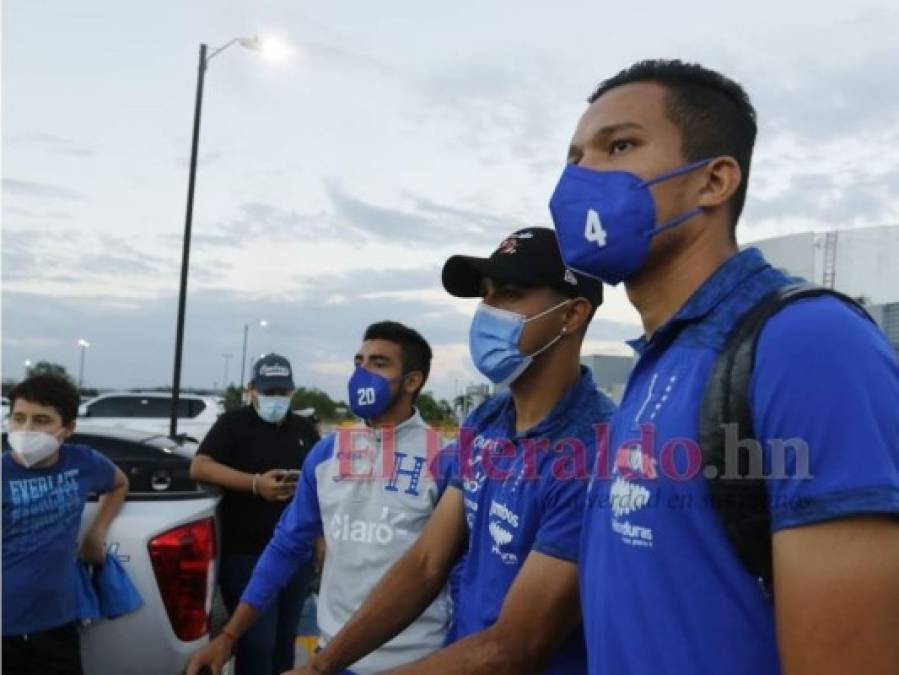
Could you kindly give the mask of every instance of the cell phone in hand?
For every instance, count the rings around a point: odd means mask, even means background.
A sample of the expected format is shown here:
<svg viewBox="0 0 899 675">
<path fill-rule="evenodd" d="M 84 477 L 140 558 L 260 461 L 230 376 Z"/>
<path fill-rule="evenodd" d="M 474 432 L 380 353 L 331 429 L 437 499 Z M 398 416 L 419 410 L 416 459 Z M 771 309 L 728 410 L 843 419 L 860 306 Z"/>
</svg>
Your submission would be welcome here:
<svg viewBox="0 0 899 675">
<path fill-rule="evenodd" d="M 281 481 L 287 483 L 297 483 L 299 479 L 301 471 L 297 470 L 287 470 L 282 476 Z"/>
</svg>

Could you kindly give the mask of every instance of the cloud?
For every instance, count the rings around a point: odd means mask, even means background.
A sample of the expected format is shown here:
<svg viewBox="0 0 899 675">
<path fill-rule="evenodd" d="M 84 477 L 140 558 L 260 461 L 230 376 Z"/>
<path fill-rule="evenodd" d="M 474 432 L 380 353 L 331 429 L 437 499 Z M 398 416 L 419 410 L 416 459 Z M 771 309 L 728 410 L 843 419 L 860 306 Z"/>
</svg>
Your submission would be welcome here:
<svg viewBox="0 0 899 675">
<path fill-rule="evenodd" d="M 838 173 L 814 171 L 789 175 L 779 192 L 765 196 L 755 195 L 747 201 L 745 222 L 752 226 L 767 221 L 785 222 L 800 220 L 810 224 L 815 229 L 884 224 L 899 215 L 899 163 L 890 169 L 883 171 L 846 170 Z"/>
<path fill-rule="evenodd" d="M 67 188 L 53 184 L 19 179 L 3 178 L 2 183 L 4 193 L 11 195 L 44 199 L 53 199 L 62 201 L 77 202 L 86 201 L 84 196 Z"/>
<path fill-rule="evenodd" d="M 20 291 L 35 284 L 55 288 L 55 292 L 70 293 L 77 289 L 88 291 L 104 284 L 116 290 L 128 284 L 139 287 L 145 283 L 155 287 L 162 278 L 175 280 L 180 258 L 171 258 L 151 251 L 139 240 L 133 240 L 115 235 L 93 236 L 76 228 L 63 228 L 52 230 L 33 228 L 5 229 L 3 237 L 3 281 Z M 191 273 L 202 273 L 202 266 L 192 265 Z"/>
<path fill-rule="evenodd" d="M 373 292 L 384 293 L 407 291 L 411 289 L 442 290 L 439 267 L 421 269 L 358 269 L 344 274 L 322 275 L 310 280 L 304 277 L 305 293 L 310 296 L 320 298 L 338 296 L 346 299 L 360 297 Z"/>
<path fill-rule="evenodd" d="M 899 61 L 899 48 L 895 42 L 887 48 L 866 48 L 838 62 L 811 59 L 800 67 L 784 68 L 782 63 L 766 65 L 765 87 L 757 87 L 756 106 L 760 112 L 760 121 L 764 130 L 775 138 L 781 133 L 795 134 L 805 142 L 818 146 L 853 133 L 864 143 L 873 134 L 880 135 L 884 132 L 894 132 L 899 122 L 899 92 L 892 84 L 896 76 L 896 65 Z"/>
<path fill-rule="evenodd" d="M 319 279 L 301 296 L 283 301 L 234 291 L 200 290 L 189 293 L 186 318 L 183 380 L 186 386 L 211 386 L 222 381 L 224 354 L 232 354 L 230 380 L 238 381 L 244 323 L 249 323 L 248 364 L 261 352 L 276 351 L 292 359 L 298 383 L 320 387 L 334 397 L 343 398 L 354 355 L 367 325 L 382 320 L 396 320 L 418 329 L 432 345 L 436 356 L 429 387 L 442 397 L 451 397 L 456 386 L 482 380 L 469 361 L 467 347 L 469 320 L 477 301 L 459 302 L 442 293 L 437 269 L 360 271 Z M 5 288 L 3 307 L 3 362 L 15 364 L 27 359 L 57 361 L 76 373 L 78 353 L 75 341 L 83 336 L 92 342 L 87 365 L 87 384 L 108 387 L 158 386 L 170 382 L 177 302 L 174 285 L 155 296 L 123 298 L 101 292 L 83 296 L 24 292 Z M 639 326 L 596 318 L 587 334 L 591 349 L 640 334 Z M 366 290 L 399 289 L 412 287 L 432 289 L 429 297 L 368 297 Z M 330 294 L 343 293 L 344 303 L 329 303 Z M 254 325 L 262 317 L 269 322 L 265 329 Z"/>
<path fill-rule="evenodd" d="M 44 132 L 36 132 L 14 138 L 9 141 L 13 145 L 19 144 L 38 148 L 55 155 L 81 158 L 94 157 L 97 153 L 93 150 L 76 142 L 58 135 Z"/>
<path fill-rule="evenodd" d="M 249 237 L 263 237 L 278 241 L 300 237 L 312 237 L 319 238 L 333 236 L 335 227 L 329 213 L 323 212 L 304 213 L 293 209 L 286 209 L 276 204 L 259 201 L 246 201 L 237 206 L 237 215 L 217 225 L 218 233 L 210 235 L 216 239 L 213 243 L 240 246 Z"/>
<path fill-rule="evenodd" d="M 409 193 L 404 194 L 407 207 L 389 207 L 374 204 L 350 193 L 333 181 L 327 183 L 327 192 L 335 208 L 335 218 L 344 232 L 348 227 L 352 232 L 380 242 L 390 242 L 407 246 L 411 243 L 424 243 L 444 246 L 455 242 L 492 249 L 504 236 L 513 231 L 532 224 L 514 215 L 490 212 L 469 207 L 441 203 L 419 194 Z"/>
<path fill-rule="evenodd" d="M 231 378 L 238 381 L 234 366 L 241 354 L 243 325 L 264 317 L 270 322 L 266 328 L 252 327 L 249 334 L 248 363 L 261 352 L 278 351 L 292 360 L 299 382 L 307 386 L 319 386 L 335 396 L 343 397 L 353 358 L 367 324 L 390 318 L 418 328 L 433 344 L 464 344 L 467 326 L 460 323 L 454 312 L 435 313 L 430 302 L 350 300 L 343 306 L 328 305 L 320 296 L 294 302 L 265 301 L 235 292 L 201 291 L 190 295 L 185 327 L 184 380 L 187 386 L 211 386 L 213 380 L 221 382 L 224 353 L 233 353 Z M 104 301 L 94 297 L 66 297 L 8 291 L 3 294 L 3 360 L 7 363 L 41 359 L 59 362 L 71 369 L 78 365 L 75 342 L 80 336 L 91 340 L 92 347 L 88 357 L 88 383 L 108 387 L 155 386 L 170 381 L 177 300 L 173 293 L 131 302 Z M 468 378 L 470 373 L 435 373 L 435 384 L 457 377 Z M 60 341 L 55 346 L 46 342 L 47 337 Z M 334 364 L 346 364 L 343 373 Z"/>
<path fill-rule="evenodd" d="M 326 191 L 335 209 L 336 219 L 344 226 L 356 232 L 378 240 L 407 241 L 426 241 L 433 240 L 436 234 L 429 220 L 420 214 L 395 208 L 376 205 L 350 194 L 333 181 L 326 183 Z"/>
</svg>

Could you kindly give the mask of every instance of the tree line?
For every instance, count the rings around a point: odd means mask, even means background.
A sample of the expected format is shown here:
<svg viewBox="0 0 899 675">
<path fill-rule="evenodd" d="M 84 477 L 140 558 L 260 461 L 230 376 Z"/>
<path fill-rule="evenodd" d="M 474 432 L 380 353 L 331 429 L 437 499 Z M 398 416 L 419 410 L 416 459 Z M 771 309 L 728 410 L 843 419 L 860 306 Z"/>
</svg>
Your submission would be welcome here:
<svg viewBox="0 0 899 675">
<path fill-rule="evenodd" d="M 319 420 L 328 423 L 337 423 L 354 419 L 345 401 L 332 399 L 327 393 L 317 388 L 300 387 L 296 391 L 291 402 L 292 409 L 297 410 L 313 409 Z M 451 404 L 447 400 L 436 398 L 431 391 L 421 392 L 415 404 L 427 423 L 436 426 L 458 424 Z M 26 376 L 42 373 L 47 373 L 74 380 L 63 365 L 45 361 L 38 361 L 27 369 Z M 237 386 L 232 385 L 227 387 L 223 395 L 226 410 L 238 409 L 242 404 L 241 389 Z M 184 388 L 182 392 L 202 395 L 221 396 L 223 392 L 206 389 Z M 90 398 L 101 393 L 95 388 L 81 388 L 81 393 L 83 398 Z M 17 382 L 13 380 L 3 380 L 2 390 L 4 397 Z M 140 391 L 171 392 L 171 386 L 143 388 Z"/>
</svg>

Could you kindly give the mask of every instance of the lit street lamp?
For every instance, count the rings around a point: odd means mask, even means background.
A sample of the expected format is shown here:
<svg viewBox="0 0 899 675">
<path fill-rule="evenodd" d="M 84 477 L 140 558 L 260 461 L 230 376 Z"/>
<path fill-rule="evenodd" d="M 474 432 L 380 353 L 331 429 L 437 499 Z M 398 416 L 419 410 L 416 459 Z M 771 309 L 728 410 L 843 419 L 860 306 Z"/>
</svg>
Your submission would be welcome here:
<svg viewBox="0 0 899 675">
<path fill-rule="evenodd" d="M 234 44 L 238 44 L 245 48 L 260 52 L 266 57 L 279 58 L 286 55 L 286 47 L 280 43 L 261 40 L 256 36 L 235 38 L 207 54 L 207 44 L 200 45 L 197 85 L 195 104 L 185 223 L 176 332 L 175 354 L 170 421 L 170 436 L 174 438 L 177 433 L 177 414 L 179 403 L 185 311 L 195 185 L 200 123 L 205 73 L 210 60 Z"/>
<path fill-rule="evenodd" d="M 80 360 L 78 384 L 79 393 L 83 384 L 84 367 L 86 350 L 90 347 L 90 343 L 85 339 L 82 338 L 77 341 L 80 348 Z"/>
<path fill-rule="evenodd" d="M 24 364 L 25 371 L 24 375 L 26 379 L 28 377 L 29 369 L 30 369 L 32 365 L 32 361 L 29 359 L 25 359 Z"/>
<path fill-rule="evenodd" d="M 245 381 L 245 370 L 247 349 L 248 335 L 249 329 L 251 324 L 247 322 L 244 326 L 243 335 L 242 362 L 241 360 L 241 379 L 240 384 L 241 396 L 243 396 Z M 263 328 L 268 327 L 268 320 L 262 319 L 254 323 Z"/>
</svg>

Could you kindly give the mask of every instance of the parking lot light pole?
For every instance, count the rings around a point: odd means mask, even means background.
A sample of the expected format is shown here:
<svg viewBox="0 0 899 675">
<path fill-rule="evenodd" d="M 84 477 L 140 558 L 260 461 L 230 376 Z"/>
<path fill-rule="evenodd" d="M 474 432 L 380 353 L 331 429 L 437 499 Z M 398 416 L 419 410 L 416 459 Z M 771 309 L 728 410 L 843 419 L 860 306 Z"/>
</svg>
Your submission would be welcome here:
<svg viewBox="0 0 899 675">
<path fill-rule="evenodd" d="M 233 355 L 229 353 L 222 354 L 224 361 L 224 371 L 222 381 L 222 389 L 223 395 L 227 393 L 228 383 L 228 370 L 229 362 Z"/>
<path fill-rule="evenodd" d="M 241 377 L 240 384 L 241 396 L 243 399 L 244 393 L 244 388 L 246 379 L 246 375 L 245 371 L 247 350 L 248 336 L 249 329 L 251 324 L 247 322 L 244 326 L 243 335 L 242 360 L 241 363 Z M 256 322 L 260 327 L 264 327 L 268 326 L 268 320 L 262 319 Z"/>
<path fill-rule="evenodd" d="M 78 383 L 79 395 L 83 386 L 84 367 L 86 350 L 90 347 L 90 343 L 82 338 L 77 341 L 80 348 L 80 359 Z"/>
<path fill-rule="evenodd" d="M 183 241 L 177 322 L 170 422 L 170 436 L 174 438 L 177 433 L 177 415 L 179 404 L 180 385 L 182 364 L 183 340 L 190 247 L 199 135 L 205 73 L 211 59 L 235 43 L 249 49 L 260 51 L 263 45 L 257 36 L 252 38 L 234 38 L 221 47 L 214 50 L 207 55 L 207 44 L 200 44 L 199 63 L 193 125 L 192 143 L 189 170 L 188 191 Z"/>
</svg>

